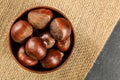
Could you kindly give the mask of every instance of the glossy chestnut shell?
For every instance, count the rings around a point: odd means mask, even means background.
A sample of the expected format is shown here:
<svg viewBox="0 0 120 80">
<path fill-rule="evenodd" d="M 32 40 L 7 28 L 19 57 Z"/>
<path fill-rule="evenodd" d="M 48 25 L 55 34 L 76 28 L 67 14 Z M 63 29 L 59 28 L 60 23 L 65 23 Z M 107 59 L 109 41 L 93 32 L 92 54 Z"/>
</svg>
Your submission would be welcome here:
<svg viewBox="0 0 120 80">
<path fill-rule="evenodd" d="M 53 47 L 55 43 L 55 39 L 53 38 L 49 32 L 44 32 L 44 33 L 40 35 L 40 37 L 43 41 L 46 46 L 46 48 L 50 49 L 51 48 Z"/>
<path fill-rule="evenodd" d="M 16 42 L 21 43 L 27 38 L 32 35 L 33 31 L 32 27 L 28 22 L 24 20 L 19 20 L 21 21 L 16 22 L 13 26 L 11 30 L 11 35 L 12 39 Z"/>
<path fill-rule="evenodd" d="M 43 40 L 38 37 L 33 37 L 31 38 L 26 42 L 25 47 L 26 53 L 33 58 L 40 60 L 41 60 L 46 56 L 47 50 L 45 44 L 44 45 Z"/>
<path fill-rule="evenodd" d="M 21 46 L 19 49 L 17 54 L 18 58 L 18 59 L 22 65 L 23 64 L 25 66 L 33 66 L 37 64 L 38 62 L 39 61 L 30 57 L 26 54 L 24 46 Z"/>
<path fill-rule="evenodd" d="M 57 40 L 62 40 L 63 41 L 67 39 L 68 39 L 68 38 L 71 34 L 71 26 L 68 20 L 64 18 L 57 18 L 53 19 L 53 20 L 50 25 L 50 32 L 53 37 Z"/>
<path fill-rule="evenodd" d="M 64 52 L 68 50 L 70 46 L 71 42 L 70 40 L 70 36 L 67 40 L 63 41 L 56 41 L 56 46 L 59 50 Z"/>
<path fill-rule="evenodd" d="M 51 10 L 43 8 L 44 9 L 39 9 L 33 10 L 28 13 L 28 18 L 29 24 L 30 22 L 33 26 L 34 27 L 40 29 L 41 29 L 45 28 L 48 23 L 49 23 L 53 16 L 53 14 Z"/>
<path fill-rule="evenodd" d="M 50 51 L 49 49 L 47 56 L 41 61 L 41 65 L 45 68 L 53 68 L 59 65 L 61 62 L 64 55 L 64 53 L 60 51 L 55 49 L 51 49 Z"/>
</svg>

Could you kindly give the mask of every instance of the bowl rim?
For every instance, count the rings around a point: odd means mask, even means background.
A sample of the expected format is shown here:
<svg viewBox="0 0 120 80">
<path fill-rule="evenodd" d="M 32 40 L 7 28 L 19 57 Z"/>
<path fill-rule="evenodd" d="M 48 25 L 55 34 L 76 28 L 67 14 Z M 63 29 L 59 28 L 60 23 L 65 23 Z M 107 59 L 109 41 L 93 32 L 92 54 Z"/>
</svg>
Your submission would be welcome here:
<svg viewBox="0 0 120 80">
<path fill-rule="evenodd" d="M 9 37 L 8 41 L 8 45 L 10 53 L 17 64 L 21 67 L 27 71 L 35 73 L 42 74 L 40 73 L 44 74 L 56 71 L 58 70 L 66 64 L 67 64 L 67 63 L 71 56 L 72 56 L 75 45 L 76 38 L 75 31 L 71 22 L 63 12 L 58 9 L 54 7 L 46 6 L 35 6 L 37 7 L 32 7 L 25 10 L 21 13 L 20 12 L 20 16 L 19 14 L 14 21 L 13 23 L 12 21 L 12 25 L 10 27 L 8 37 Z M 73 45 L 73 46 L 71 51 L 69 55 L 63 63 L 57 67 L 52 69 L 53 70 L 40 71 L 36 71 L 28 68 L 22 65 L 16 58 L 13 54 L 13 52 L 11 48 L 11 41 L 10 37 L 11 33 L 10 34 L 11 30 L 11 29 L 13 25 L 16 21 L 17 20 L 26 12 L 28 12 L 35 9 L 41 9 L 42 8 L 46 8 L 57 12 L 61 14 L 61 15 L 65 17 L 65 19 L 67 19 L 70 23 L 72 29 L 73 39 L 74 37 L 73 42 L 74 40 Z"/>
</svg>

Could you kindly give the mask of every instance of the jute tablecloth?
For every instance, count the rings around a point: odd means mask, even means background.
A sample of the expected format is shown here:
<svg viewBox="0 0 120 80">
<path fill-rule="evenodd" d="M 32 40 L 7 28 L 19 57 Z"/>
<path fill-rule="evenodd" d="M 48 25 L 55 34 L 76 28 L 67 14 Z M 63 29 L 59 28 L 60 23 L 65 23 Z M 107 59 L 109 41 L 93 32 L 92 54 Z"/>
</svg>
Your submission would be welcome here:
<svg viewBox="0 0 120 80">
<path fill-rule="evenodd" d="M 0 0 L 0 80 L 83 80 L 94 63 L 96 59 L 103 47 L 106 41 L 110 35 L 112 31 L 120 16 L 120 0 Z M 71 21 L 74 27 L 74 28 L 76 35 L 76 41 L 75 46 L 72 57 L 69 60 L 67 64 L 57 71 L 46 74 L 38 74 L 29 72 L 18 66 L 11 56 L 11 55 L 8 48 L 8 34 L 10 27 L 16 18 L 16 17 L 20 15 L 20 13 L 29 8 L 35 7 L 36 6 L 48 6 L 56 8 L 62 11 Z"/>
</svg>

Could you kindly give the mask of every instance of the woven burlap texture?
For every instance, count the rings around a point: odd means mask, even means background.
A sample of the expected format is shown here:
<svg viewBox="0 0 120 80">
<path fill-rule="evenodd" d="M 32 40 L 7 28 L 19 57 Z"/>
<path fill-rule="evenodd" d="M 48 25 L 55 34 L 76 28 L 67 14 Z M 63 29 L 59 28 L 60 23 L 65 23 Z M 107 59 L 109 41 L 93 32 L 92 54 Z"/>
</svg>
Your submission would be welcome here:
<svg viewBox="0 0 120 80">
<path fill-rule="evenodd" d="M 120 1 L 118 0 L 0 0 L 0 80 L 84 80 L 85 77 L 93 65 L 95 61 L 112 31 L 120 16 Z M 75 46 L 73 52 L 73 54 L 69 60 L 66 65 L 65 65 L 60 69 L 54 72 L 49 73 L 45 74 L 38 74 L 27 71 L 19 66 L 14 60 L 11 55 L 8 46 L 8 34 L 11 26 L 15 19 L 23 12 L 27 9 L 30 8 L 35 7 L 37 6 L 48 6 L 53 7 L 63 12 L 69 18 L 72 23 L 73 24 L 76 36 L 76 41 Z"/>
</svg>

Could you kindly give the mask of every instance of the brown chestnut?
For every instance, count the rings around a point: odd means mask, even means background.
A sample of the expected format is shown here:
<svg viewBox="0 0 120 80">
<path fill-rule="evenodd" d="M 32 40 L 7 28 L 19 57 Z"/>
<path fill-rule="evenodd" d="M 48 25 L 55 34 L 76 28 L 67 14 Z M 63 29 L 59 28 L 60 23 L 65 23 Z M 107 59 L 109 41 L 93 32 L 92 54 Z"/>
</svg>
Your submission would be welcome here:
<svg viewBox="0 0 120 80">
<path fill-rule="evenodd" d="M 29 24 L 30 22 L 33 26 L 34 27 L 38 29 L 42 29 L 46 27 L 46 26 L 50 21 L 52 19 L 53 15 L 52 11 L 48 9 L 35 9 L 37 10 L 33 10 L 28 13 L 28 18 Z"/>
<path fill-rule="evenodd" d="M 56 45 L 57 48 L 62 51 L 67 51 L 69 49 L 71 41 L 70 43 L 70 36 L 67 40 L 63 41 L 57 41 L 55 45 Z"/>
<path fill-rule="evenodd" d="M 55 39 L 53 38 L 49 32 L 44 32 L 44 33 L 40 35 L 40 39 L 41 38 L 48 49 L 53 47 L 55 43 Z"/>
<path fill-rule="evenodd" d="M 32 35 L 33 31 L 32 26 L 27 22 L 23 20 L 21 20 L 17 22 L 12 26 L 11 32 L 11 36 L 14 41 L 20 43 L 26 39 L 28 37 Z"/>
<path fill-rule="evenodd" d="M 31 57 L 39 60 L 43 59 L 46 55 L 47 50 L 45 44 L 44 45 L 43 40 L 38 37 L 31 37 L 27 42 L 25 46 L 26 53 Z"/>
<path fill-rule="evenodd" d="M 63 53 L 58 50 L 54 49 L 50 49 L 52 50 L 48 51 L 48 53 L 46 57 L 41 61 L 41 65 L 45 68 L 53 68 L 58 66 L 62 60 L 62 59 L 64 55 Z"/>
<path fill-rule="evenodd" d="M 71 32 L 71 26 L 69 21 L 63 18 L 56 18 L 51 22 L 50 27 L 50 32 L 53 37 L 57 40 L 65 40 L 70 36 Z"/>
<path fill-rule="evenodd" d="M 21 46 L 18 51 L 17 55 L 18 59 L 22 65 L 27 66 L 33 66 L 37 64 L 38 62 L 38 60 L 32 58 L 26 55 L 25 51 L 24 46 Z"/>
</svg>

